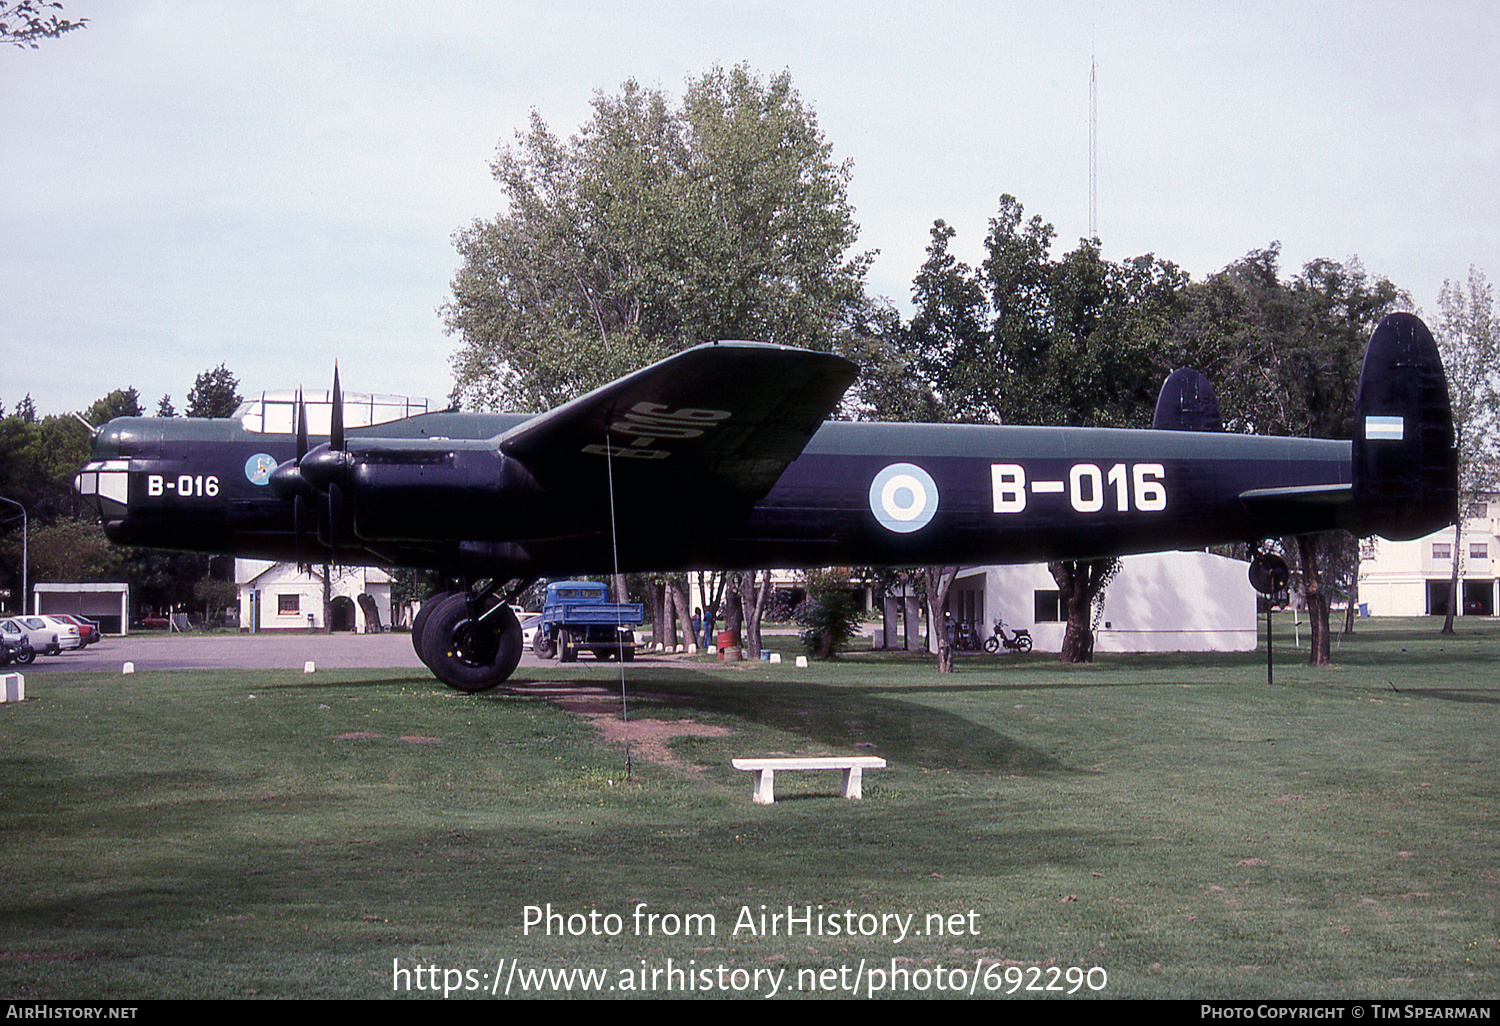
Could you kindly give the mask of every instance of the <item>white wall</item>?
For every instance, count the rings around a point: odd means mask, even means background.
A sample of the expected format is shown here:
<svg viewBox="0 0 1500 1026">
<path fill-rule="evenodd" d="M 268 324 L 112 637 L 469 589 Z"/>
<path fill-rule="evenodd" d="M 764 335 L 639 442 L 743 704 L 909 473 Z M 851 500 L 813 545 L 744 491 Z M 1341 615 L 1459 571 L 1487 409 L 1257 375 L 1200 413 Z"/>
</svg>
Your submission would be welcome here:
<svg viewBox="0 0 1500 1026">
<path fill-rule="evenodd" d="M 1256 595 L 1248 580 L 1246 563 L 1202 552 L 1168 552 L 1125 557 L 1121 570 L 1105 591 L 1105 612 L 1095 640 L 1095 652 L 1192 651 L 1253 651 L 1257 645 Z M 985 591 L 986 622 L 981 626 L 980 636 L 990 636 L 992 620 L 1003 616 L 1008 630 L 1017 627 L 1030 629 L 1038 651 L 1060 651 L 1065 622 L 1034 622 L 1035 591 L 1055 591 L 1058 587 L 1043 564 L 987 568 Z"/>
</svg>

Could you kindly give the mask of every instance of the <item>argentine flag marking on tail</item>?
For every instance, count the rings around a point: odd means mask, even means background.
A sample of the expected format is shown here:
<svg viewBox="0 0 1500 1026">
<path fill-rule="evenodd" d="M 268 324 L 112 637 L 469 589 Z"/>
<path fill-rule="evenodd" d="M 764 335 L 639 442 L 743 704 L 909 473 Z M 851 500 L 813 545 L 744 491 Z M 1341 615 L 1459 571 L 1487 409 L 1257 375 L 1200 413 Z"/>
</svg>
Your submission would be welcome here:
<svg viewBox="0 0 1500 1026">
<path fill-rule="evenodd" d="M 1399 416 L 1366 416 L 1365 421 L 1365 440 L 1389 440 L 1400 441 L 1404 439 L 1404 418 Z"/>
</svg>

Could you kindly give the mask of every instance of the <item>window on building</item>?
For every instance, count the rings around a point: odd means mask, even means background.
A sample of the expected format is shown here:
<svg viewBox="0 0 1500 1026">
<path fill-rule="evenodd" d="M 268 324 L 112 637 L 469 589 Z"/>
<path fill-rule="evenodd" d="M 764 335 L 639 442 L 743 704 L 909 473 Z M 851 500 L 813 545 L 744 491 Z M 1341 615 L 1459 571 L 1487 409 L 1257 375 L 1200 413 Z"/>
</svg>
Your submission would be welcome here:
<svg viewBox="0 0 1500 1026">
<path fill-rule="evenodd" d="M 1451 560 L 1452 556 L 1452 550 L 1451 543 L 1443 542 L 1434 542 L 1432 545 L 1432 558 L 1435 560 Z"/>
<path fill-rule="evenodd" d="M 1053 622 L 1058 622 L 1062 620 L 1060 604 L 1060 592 L 1055 590 L 1047 591 L 1039 590 L 1034 593 L 1034 623 Z"/>
<path fill-rule="evenodd" d="M 1469 558 L 1473 559 L 1488 559 L 1487 542 L 1470 542 Z"/>
<path fill-rule="evenodd" d="M 278 613 L 283 615 L 290 614 L 296 614 L 300 612 L 300 595 L 295 593 L 290 594 L 278 594 Z"/>
<path fill-rule="evenodd" d="M 1467 512 L 1467 517 L 1482 519 L 1488 517 L 1488 503 L 1483 501 L 1479 501 L 1471 504 Z"/>
</svg>

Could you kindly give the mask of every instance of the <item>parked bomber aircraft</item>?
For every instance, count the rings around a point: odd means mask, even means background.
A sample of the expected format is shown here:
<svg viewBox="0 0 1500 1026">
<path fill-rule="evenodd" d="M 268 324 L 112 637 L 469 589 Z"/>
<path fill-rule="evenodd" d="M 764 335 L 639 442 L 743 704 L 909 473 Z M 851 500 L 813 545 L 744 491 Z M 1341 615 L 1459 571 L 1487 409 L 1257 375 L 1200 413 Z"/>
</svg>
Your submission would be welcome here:
<svg viewBox="0 0 1500 1026">
<path fill-rule="evenodd" d="M 1417 317 L 1395 313 L 1373 332 L 1357 391 L 1357 435 L 1352 441 L 1254 436 L 1219 431 L 1216 403 L 1201 374 L 1177 372 L 1163 388 L 1152 430 L 826 422 L 858 370 L 838 356 L 750 342 L 722 342 L 689 349 L 539 416 L 428 413 L 347 429 L 336 375 L 327 437 L 309 438 L 307 405 L 299 400 L 280 433 L 271 432 L 269 407 L 238 419 L 120 418 L 102 427 L 75 486 L 97 509 L 116 543 L 309 563 L 372 564 L 435 569 L 467 583 L 419 616 L 413 645 L 438 678 L 463 691 L 484 691 L 509 677 L 522 655 L 521 631 L 508 600 L 538 576 L 704 568 L 1011 563 L 1188 548 L 1340 528 L 1397 539 L 1420 537 L 1456 519 L 1456 461 L 1446 381 L 1433 337 Z"/>
</svg>

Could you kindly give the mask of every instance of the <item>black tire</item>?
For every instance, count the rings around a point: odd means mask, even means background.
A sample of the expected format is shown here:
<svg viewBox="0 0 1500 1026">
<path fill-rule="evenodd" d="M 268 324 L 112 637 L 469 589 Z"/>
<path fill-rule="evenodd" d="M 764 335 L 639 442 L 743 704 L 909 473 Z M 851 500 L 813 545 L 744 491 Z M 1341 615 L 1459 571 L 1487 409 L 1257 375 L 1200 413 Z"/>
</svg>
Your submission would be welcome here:
<svg viewBox="0 0 1500 1026">
<path fill-rule="evenodd" d="M 567 663 L 576 662 L 578 651 L 577 645 L 572 636 L 572 632 L 567 629 L 561 629 L 558 636 L 558 643 L 560 662 Z"/>
<path fill-rule="evenodd" d="M 14 655 L 15 662 L 21 665 L 29 665 L 35 661 L 37 651 L 28 644 L 21 647 Z"/>
<path fill-rule="evenodd" d="M 549 637 L 544 630 L 538 628 L 534 634 L 532 647 L 535 655 L 542 659 L 551 659 L 557 654 L 556 650 Z"/>
<path fill-rule="evenodd" d="M 491 622 L 480 622 L 470 619 L 468 598 L 463 594 L 450 594 L 438 605 L 425 625 L 426 648 L 431 658 L 429 664 L 436 677 L 457 690 L 471 693 L 489 690 L 509 678 L 519 663 L 523 648 L 522 631 L 514 612 L 504 603 L 496 610 Z"/>
<path fill-rule="evenodd" d="M 998 652 L 1000 646 L 1000 642 L 998 636 L 993 636 L 986 639 L 984 643 L 984 651 L 989 654 L 994 654 Z"/>
<path fill-rule="evenodd" d="M 1021 636 L 1016 639 L 1016 646 L 1019 651 L 1024 652 L 1028 652 L 1032 650 L 1032 639 L 1028 636 Z"/>
<path fill-rule="evenodd" d="M 431 663 L 426 651 L 426 645 L 424 632 L 426 623 L 441 601 L 453 593 L 449 592 L 442 592 L 432 596 L 421 607 L 413 620 L 412 631 L 412 644 L 417 657 L 431 669 Z"/>
</svg>

